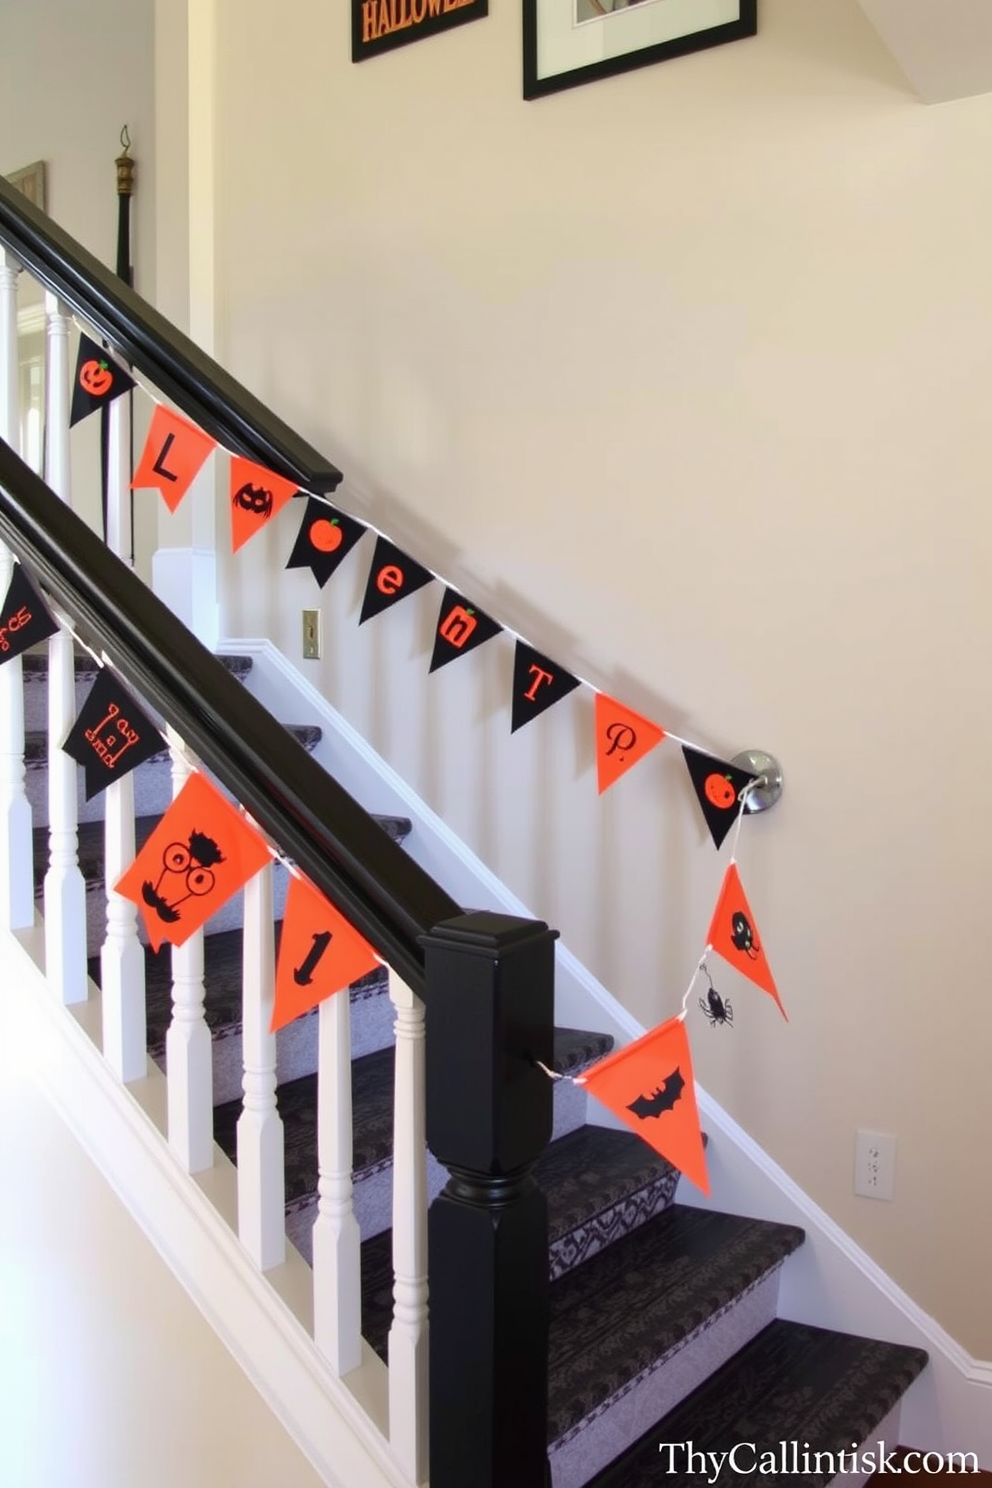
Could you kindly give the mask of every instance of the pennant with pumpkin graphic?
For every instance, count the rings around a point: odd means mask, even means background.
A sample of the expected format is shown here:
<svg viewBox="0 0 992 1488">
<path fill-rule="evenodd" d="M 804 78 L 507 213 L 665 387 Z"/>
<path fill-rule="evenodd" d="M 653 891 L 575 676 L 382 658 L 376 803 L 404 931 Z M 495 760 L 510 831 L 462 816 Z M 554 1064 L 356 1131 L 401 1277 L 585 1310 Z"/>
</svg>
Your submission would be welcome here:
<svg viewBox="0 0 992 1488">
<path fill-rule="evenodd" d="M 756 930 L 754 918 L 742 886 L 736 864 L 732 861 L 728 866 L 708 934 L 708 944 L 742 974 L 773 997 L 783 1015 L 787 1019 L 777 988 Z"/>
<path fill-rule="evenodd" d="M 154 952 L 165 941 L 180 946 L 270 860 L 270 852 L 262 837 L 201 772 L 191 775 L 120 880 L 114 886 L 115 892 L 138 905 Z"/>
<path fill-rule="evenodd" d="M 0 607 L 0 664 L 15 658 L 35 644 L 55 634 L 58 630 L 58 624 L 49 613 L 20 563 L 15 563 L 6 595 Z"/>
<path fill-rule="evenodd" d="M 696 1101 L 694 1076 L 688 1039 L 683 1019 L 675 1017 L 591 1067 L 576 1081 L 706 1194 L 710 1192 L 703 1142 Z"/>
<path fill-rule="evenodd" d="M 368 943 L 310 882 L 294 874 L 290 879 L 279 947 L 271 1032 L 282 1028 L 333 994 L 346 988 L 379 965 L 379 959 Z"/>
<path fill-rule="evenodd" d="M 511 733 L 524 726 L 580 686 L 580 680 L 553 661 L 518 639 L 515 652 L 512 699 Z"/>
<path fill-rule="evenodd" d="M 84 768 L 85 795 L 88 800 L 163 749 L 164 742 L 159 730 L 109 667 L 103 667 L 100 672 L 61 748 Z"/>
<path fill-rule="evenodd" d="M 707 825 L 718 849 L 741 812 L 740 792 L 759 777 L 729 763 L 683 744 L 683 755 Z"/>
<path fill-rule="evenodd" d="M 501 625 L 450 587 L 446 587 L 440 608 L 429 671 L 431 673 L 475 649 L 501 632 Z"/>
<path fill-rule="evenodd" d="M 297 484 L 242 456 L 232 456 L 230 464 L 230 487 L 232 530 L 232 552 L 236 552 L 277 514 L 295 495 L 298 489 Z"/>
<path fill-rule="evenodd" d="M 133 489 L 158 489 L 170 512 L 174 513 L 210 454 L 216 446 L 216 442 L 199 428 L 163 405 L 156 405 L 152 418 L 141 458 L 131 483 Z"/>
<path fill-rule="evenodd" d="M 108 353 L 87 335 L 80 334 L 70 412 L 70 428 L 98 409 L 104 407 L 117 398 L 135 387 L 135 381 L 124 368 L 110 357 Z"/>
<path fill-rule="evenodd" d="M 434 579 L 433 573 L 411 558 L 384 537 L 378 536 L 367 581 L 359 623 L 363 624 L 429 583 Z"/>
<path fill-rule="evenodd" d="M 599 795 L 603 793 L 665 738 L 665 733 L 659 726 L 601 692 L 596 694 L 595 704 L 596 756 Z"/>
<path fill-rule="evenodd" d="M 286 565 L 287 569 L 309 567 L 319 587 L 323 588 L 342 561 L 367 531 L 364 525 L 317 498 L 310 497 L 291 555 Z"/>
</svg>

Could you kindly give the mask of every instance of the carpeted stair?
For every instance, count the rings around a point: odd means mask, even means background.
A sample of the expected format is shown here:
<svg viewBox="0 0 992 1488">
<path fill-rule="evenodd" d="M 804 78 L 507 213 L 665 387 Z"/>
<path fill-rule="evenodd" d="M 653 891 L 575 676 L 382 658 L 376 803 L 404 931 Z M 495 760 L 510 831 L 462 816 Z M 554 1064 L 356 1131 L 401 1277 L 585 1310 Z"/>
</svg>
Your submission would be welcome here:
<svg viewBox="0 0 992 1488">
<path fill-rule="evenodd" d="M 927 1362 L 924 1352 L 776 1320 L 780 1268 L 804 1239 L 801 1229 L 681 1205 L 674 1200 L 680 1175 L 633 1134 L 595 1124 L 598 1107 L 572 1082 L 556 1082 L 554 1138 L 535 1170 L 549 1208 L 551 1299 L 549 1450 L 554 1488 L 647 1488 L 653 1484 L 713 1482 L 713 1462 L 688 1461 L 680 1444 L 716 1453 L 753 1441 L 757 1454 L 794 1440 L 820 1452 L 848 1452 L 892 1426 L 900 1397 Z M 385 1358 L 392 1302 L 390 1245 L 393 1019 L 385 972 L 375 972 L 351 987 L 355 1208 L 362 1234 L 362 1328 L 371 1346 Z M 285 1131 L 287 1231 L 309 1261 L 316 1200 L 316 1012 L 279 1033 L 278 1100 Z M 241 1100 L 241 896 L 208 924 L 205 946 L 205 1009 L 214 1044 L 215 1137 L 234 1161 Z M 81 809 L 80 859 L 91 892 L 90 975 L 97 981 L 105 910 L 99 797 Z M 40 824 L 45 817 L 44 655 L 25 658 L 29 788 Z M 146 950 L 149 1053 L 162 1065 L 170 1008 L 170 951 Z M 172 795 L 165 751 L 135 773 L 139 845 Z M 582 1030 L 556 1030 L 555 1069 L 573 1075 L 599 1059 L 612 1046 L 608 1036 Z M 802 1459 L 778 1475 L 762 1470 L 761 1482 L 826 1484 L 833 1474 L 806 1472 Z M 721 1486 L 754 1481 L 754 1465 L 744 1451 L 739 1474 L 725 1460 L 720 1471 Z M 77 665 L 77 698 L 81 703 L 95 675 L 95 664 L 81 657 Z M 39 894 L 46 853 L 44 828 L 36 827 L 35 879 Z M 404 819 L 381 817 L 381 826 L 401 841 L 411 829 Z M 428 1154 L 430 1196 L 439 1192 L 447 1176 Z M 292 732 L 312 749 L 320 732 L 303 724 Z M 239 657 L 227 664 L 244 679 L 251 661 Z"/>
</svg>

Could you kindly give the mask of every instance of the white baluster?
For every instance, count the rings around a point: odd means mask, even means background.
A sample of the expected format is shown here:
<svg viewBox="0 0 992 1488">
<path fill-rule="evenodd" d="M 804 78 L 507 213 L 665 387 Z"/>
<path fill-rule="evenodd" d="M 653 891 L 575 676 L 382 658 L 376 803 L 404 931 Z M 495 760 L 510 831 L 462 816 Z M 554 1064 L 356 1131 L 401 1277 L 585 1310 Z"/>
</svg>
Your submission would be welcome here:
<svg viewBox="0 0 992 1488">
<path fill-rule="evenodd" d="M 213 1106 L 212 1043 L 204 1012 L 204 934 L 202 928 L 195 931 L 182 946 L 172 947 L 172 1018 L 166 1036 L 168 1139 L 174 1154 L 188 1173 L 198 1172 L 213 1166 Z M 173 798 L 178 795 L 192 771 L 182 751 L 181 742 L 171 727 L 166 727 L 172 754 Z"/>
<path fill-rule="evenodd" d="M 352 1159 L 353 1154 L 350 1033 L 350 998 L 346 989 L 324 1000 L 319 1007 L 318 1097 L 318 1211 L 313 1230 L 314 1315 L 314 1341 L 337 1374 L 342 1375 L 357 1367 L 361 1358 L 361 1307 L 360 1230 L 353 1210 Z"/>
<path fill-rule="evenodd" d="M 84 1001 L 88 994 L 86 959 L 86 893 L 78 858 L 77 765 L 60 747 L 75 718 L 73 641 L 68 631 L 62 628 L 49 640 L 48 685 L 48 750 L 50 863 L 44 882 L 46 978 L 65 1004 Z M 68 505 L 71 501 L 69 426 L 69 322 L 66 307 L 51 293 L 46 293 L 47 341 L 46 418 L 46 478 L 49 485 Z"/>
<path fill-rule="evenodd" d="M 237 1128 L 238 1207 L 240 1239 L 261 1271 L 285 1260 L 285 1174 L 283 1126 L 276 1102 L 276 1039 L 270 1028 L 274 998 L 275 969 L 272 867 L 268 864 L 246 884 L 244 894 L 243 1016 L 244 1102 Z"/>
<path fill-rule="evenodd" d="M 392 970 L 389 979 L 389 996 L 396 1010 L 396 1044 L 393 1146 L 393 1235 L 394 1313 L 389 1338 L 389 1402 L 390 1446 L 410 1482 L 417 1485 L 427 1478 L 428 1405 L 427 1169 L 425 1127 L 425 1031 L 423 1003 Z"/>
<path fill-rule="evenodd" d="M 122 1081 L 143 1078 L 147 1071 L 145 956 L 137 934 L 137 906 L 113 892 L 112 888 L 135 855 L 134 798 L 134 776 L 129 774 L 111 783 L 105 793 L 105 819 L 104 828 L 107 898 L 107 932 L 101 951 L 103 1053 Z M 130 447 L 130 412 L 126 396 L 112 401 L 109 412 L 108 467 L 108 547 L 120 558 L 126 558 L 129 547 L 128 531 L 119 514 L 128 510 Z"/>
<path fill-rule="evenodd" d="M 23 672 L 19 656 L 0 665 L 0 924 L 12 929 L 29 927 L 33 922 L 32 825 L 31 809 L 25 790 Z M 18 410 L 17 276 L 21 265 L 0 245 L 0 436 L 16 451 L 19 447 Z M 0 602 L 6 594 L 13 571 L 12 554 L 0 543 Z"/>
</svg>

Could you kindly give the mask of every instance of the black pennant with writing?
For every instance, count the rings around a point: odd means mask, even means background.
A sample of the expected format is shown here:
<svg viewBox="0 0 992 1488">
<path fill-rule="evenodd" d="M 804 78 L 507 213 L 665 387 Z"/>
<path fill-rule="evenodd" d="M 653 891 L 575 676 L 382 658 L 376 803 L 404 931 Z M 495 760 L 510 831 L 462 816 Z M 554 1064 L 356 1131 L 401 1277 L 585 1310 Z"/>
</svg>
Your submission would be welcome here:
<svg viewBox="0 0 992 1488">
<path fill-rule="evenodd" d="M 429 672 L 434 671 L 490 640 L 502 630 L 502 626 L 455 591 L 447 587 L 440 608 Z"/>
<path fill-rule="evenodd" d="M 70 416 L 70 428 L 93 412 L 135 387 L 135 381 L 122 366 L 116 362 L 92 339 L 84 334 L 80 336 L 74 380 Z"/>
<path fill-rule="evenodd" d="M 522 727 L 569 694 L 580 685 L 580 680 L 553 661 L 518 639 L 514 663 L 511 733 Z"/>
<path fill-rule="evenodd" d="M 324 502 L 310 496 L 291 555 L 286 565 L 287 569 L 309 567 L 319 586 L 323 587 L 345 557 L 358 542 L 367 530 L 364 525 Z"/>
<path fill-rule="evenodd" d="M 62 747 L 84 770 L 85 795 L 88 800 L 164 748 L 163 739 L 157 727 L 108 668 L 104 667 L 100 672 L 78 715 Z"/>
<path fill-rule="evenodd" d="M 683 754 L 705 819 L 718 849 L 741 811 L 740 792 L 745 786 L 756 779 L 755 775 L 720 759 L 683 745 Z"/>
<path fill-rule="evenodd" d="M 49 613 L 22 567 L 18 562 L 14 567 L 10 583 L 0 611 L 0 664 L 13 659 L 33 645 L 55 634 L 59 626 Z"/>
<path fill-rule="evenodd" d="M 368 577 L 359 624 L 381 613 L 410 594 L 427 585 L 434 577 L 432 572 L 410 558 L 381 535 L 377 540 L 371 568 Z"/>
</svg>

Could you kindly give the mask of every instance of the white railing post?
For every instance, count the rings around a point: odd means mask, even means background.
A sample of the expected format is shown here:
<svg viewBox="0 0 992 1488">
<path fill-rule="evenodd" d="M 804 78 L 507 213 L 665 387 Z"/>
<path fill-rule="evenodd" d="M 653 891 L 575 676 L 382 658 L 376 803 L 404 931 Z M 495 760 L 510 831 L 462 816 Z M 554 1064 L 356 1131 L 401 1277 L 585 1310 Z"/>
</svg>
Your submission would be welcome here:
<svg viewBox="0 0 992 1488">
<path fill-rule="evenodd" d="M 428 1469 L 428 1367 L 427 1172 L 425 1122 L 425 1030 L 424 1003 L 390 970 L 389 994 L 396 1011 L 396 1044 L 393 1131 L 393 1236 L 394 1314 L 388 1341 L 390 1446 L 411 1484 L 425 1481 Z"/>
<path fill-rule="evenodd" d="M 282 1263 L 285 1258 L 285 1167 L 283 1126 L 276 1101 L 276 1036 L 269 1031 L 274 1000 L 275 964 L 272 871 L 271 863 L 249 880 L 244 889 L 243 972 L 243 1109 L 237 1125 L 238 1217 L 239 1237 L 261 1271 Z"/>
<path fill-rule="evenodd" d="M 33 922 L 34 906 L 32 863 L 32 813 L 25 789 L 23 669 L 19 656 L 0 666 L 0 926 L 12 929 L 29 927 Z M 0 245 L 0 436 L 15 450 L 19 449 L 18 345 L 17 330 L 17 277 L 21 265 Z M 5 595 L 14 569 L 10 551 L 0 542 L 0 601 Z"/>
<path fill-rule="evenodd" d="M 168 1143 L 186 1172 L 195 1173 L 214 1166 L 212 1043 L 204 1012 L 204 933 L 202 928 L 195 931 L 182 945 L 172 947 L 172 1016 L 166 1037 Z M 178 795 L 193 769 L 188 764 L 178 735 L 167 725 L 172 761 L 173 799 Z"/>
<path fill-rule="evenodd" d="M 75 718 L 74 644 L 71 635 L 62 624 L 49 641 L 48 686 L 48 749 L 50 862 L 44 881 L 46 977 L 65 1005 L 84 1001 L 88 995 L 86 929 L 86 890 L 78 858 L 77 765 L 60 747 Z M 47 292 L 46 461 L 46 482 L 67 504 L 71 504 L 69 425 L 69 321 L 67 309 L 52 292 Z"/>
<path fill-rule="evenodd" d="M 314 1338 L 318 1348 L 339 1376 L 357 1367 L 361 1359 L 361 1296 L 360 1233 L 353 1207 L 352 1160 L 353 1148 L 350 1018 L 350 998 L 347 988 L 325 999 L 319 1006 L 318 1105 L 318 1210 L 313 1229 Z"/>
</svg>

